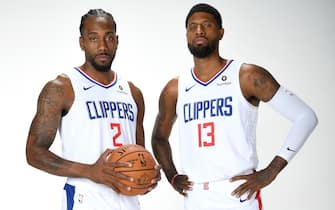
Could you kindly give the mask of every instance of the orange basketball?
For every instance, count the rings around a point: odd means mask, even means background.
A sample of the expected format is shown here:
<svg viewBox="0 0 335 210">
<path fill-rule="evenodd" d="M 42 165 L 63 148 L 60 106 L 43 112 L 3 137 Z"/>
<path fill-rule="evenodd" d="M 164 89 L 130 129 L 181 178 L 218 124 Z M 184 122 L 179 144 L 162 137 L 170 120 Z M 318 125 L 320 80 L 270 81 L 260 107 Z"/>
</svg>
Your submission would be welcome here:
<svg viewBox="0 0 335 210">
<path fill-rule="evenodd" d="M 143 147 L 139 145 L 133 144 L 128 144 L 120 147 L 112 152 L 107 158 L 108 161 L 117 162 L 121 162 L 123 163 L 128 162 L 132 164 L 132 167 L 119 167 L 115 168 L 115 171 L 121 172 L 126 175 L 134 178 L 133 182 L 123 179 L 119 179 L 119 182 L 131 187 L 131 190 L 127 190 L 122 188 L 118 188 L 122 194 L 127 195 L 138 195 L 146 193 L 149 186 L 151 186 L 151 180 L 156 177 L 158 172 L 155 168 L 156 163 L 151 153 Z"/>
</svg>

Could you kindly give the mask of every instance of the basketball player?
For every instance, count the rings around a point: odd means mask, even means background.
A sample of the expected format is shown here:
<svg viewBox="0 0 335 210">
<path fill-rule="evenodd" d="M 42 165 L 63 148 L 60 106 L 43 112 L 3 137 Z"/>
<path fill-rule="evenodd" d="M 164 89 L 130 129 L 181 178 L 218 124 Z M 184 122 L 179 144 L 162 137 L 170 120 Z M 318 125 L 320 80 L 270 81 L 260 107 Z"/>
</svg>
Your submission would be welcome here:
<svg viewBox="0 0 335 210">
<path fill-rule="evenodd" d="M 238 210 L 257 210 L 262 208 L 259 190 L 270 184 L 300 149 L 317 124 L 317 118 L 313 110 L 294 94 L 278 83 L 266 69 L 256 65 L 243 63 L 239 61 L 220 57 L 219 52 L 219 43 L 224 33 L 221 16 L 217 10 L 208 4 L 196 4 L 189 12 L 186 19 L 186 32 L 188 47 L 194 58 L 194 67 L 184 72 L 177 78 L 170 80 L 162 90 L 159 101 L 159 112 L 157 116 L 152 136 L 153 151 L 167 178 L 176 191 L 185 196 L 184 206 L 186 210 Z M 292 126 L 287 137 L 278 153 L 266 168 L 256 171 L 258 162 L 256 151 L 256 127 L 258 107 L 261 102 L 266 102 L 285 117 L 292 121 Z M 180 140 L 181 172 L 177 171 L 173 161 L 169 139 L 170 132 L 177 117 Z"/>
<path fill-rule="evenodd" d="M 111 14 L 101 9 L 95 9 L 82 16 L 80 26 L 80 36 L 79 40 L 81 49 L 85 52 L 85 62 L 82 66 L 70 69 L 45 85 L 40 94 L 38 101 L 37 112 L 32 122 L 26 146 L 27 161 L 32 166 L 55 175 L 69 177 L 64 187 L 64 196 L 63 209 L 69 210 L 76 209 L 121 210 L 140 209 L 139 201 L 136 196 L 127 196 L 119 194 L 118 188 L 131 189 L 116 181 L 117 177 L 132 181 L 132 178 L 113 171 L 115 167 L 131 167 L 131 165 L 106 162 L 106 157 L 111 153 L 111 149 L 127 144 L 134 144 L 145 145 L 144 138 L 143 122 L 145 105 L 141 91 L 132 83 L 127 81 L 117 73 L 110 68 L 115 56 L 118 44 L 118 37 L 116 33 L 116 24 Z M 62 157 L 52 153 L 49 149 L 53 142 L 58 128 L 62 142 Z M 148 192 L 155 187 L 159 178 L 152 180 L 152 186 L 148 188 Z"/>
</svg>

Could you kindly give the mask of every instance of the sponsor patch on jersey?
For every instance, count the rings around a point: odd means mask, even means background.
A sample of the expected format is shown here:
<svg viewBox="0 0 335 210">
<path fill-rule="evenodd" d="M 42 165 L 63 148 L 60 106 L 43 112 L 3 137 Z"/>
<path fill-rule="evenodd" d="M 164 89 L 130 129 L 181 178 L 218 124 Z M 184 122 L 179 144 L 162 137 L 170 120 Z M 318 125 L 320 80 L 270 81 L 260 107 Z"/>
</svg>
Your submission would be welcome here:
<svg viewBox="0 0 335 210">
<path fill-rule="evenodd" d="M 232 84 L 230 80 L 227 79 L 229 78 L 225 75 L 224 74 L 221 78 L 221 81 L 216 83 L 218 86 L 225 85 L 231 85 Z"/>
</svg>

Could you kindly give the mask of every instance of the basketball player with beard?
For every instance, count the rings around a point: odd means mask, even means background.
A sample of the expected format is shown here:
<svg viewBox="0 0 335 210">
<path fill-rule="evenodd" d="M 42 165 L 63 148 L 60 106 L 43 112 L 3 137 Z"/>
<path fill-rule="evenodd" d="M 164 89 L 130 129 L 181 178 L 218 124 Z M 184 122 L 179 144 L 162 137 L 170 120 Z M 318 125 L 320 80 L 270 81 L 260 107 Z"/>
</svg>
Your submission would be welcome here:
<svg viewBox="0 0 335 210">
<path fill-rule="evenodd" d="M 132 181 L 132 178 L 114 171 L 114 167 L 131 167 L 131 165 L 105 161 L 106 157 L 110 154 L 111 150 L 126 144 L 134 144 L 145 145 L 143 122 L 145 105 L 141 91 L 132 82 L 128 82 L 111 68 L 112 63 L 116 53 L 118 44 L 118 37 L 116 33 L 116 24 L 111 14 L 101 9 L 95 9 L 82 16 L 80 26 L 80 36 L 79 40 L 81 49 L 85 52 L 85 63 L 66 72 L 46 84 L 39 95 L 37 110 L 31 125 L 26 146 L 26 156 L 29 164 L 48 173 L 60 176 L 68 177 L 64 189 L 63 210 L 76 209 L 125 210 L 131 209 L 139 210 L 140 206 L 137 196 L 126 196 L 118 193 L 118 188 L 131 189 L 117 181 L 117 177 Z M 62 158 L 49 150 L 55 138 L 58 129 L 62 143 Z M 152 190 L 157 184 L 160 177 L 156 177 L 147 191 Z"/>
<path fill-rule="evenodd" d="M 194 59 L 194 67 L 190 70 L 183 72 L 180 76 L 169 81 L 161 92 L 159 103 L 159 109 L 152 135 L 152 144 L 154 153 L 168 180 L 176 191 L 185 196 L 184 205 L 186 210 L 257 210 L 262 209 L 260 190 L 271 183 L 279 173 L 297 153 L 317 124 L 317 118 L 313 110 L 294 94 L 279 84 L 268 71 L 257 65 L 243 63 L 236 60 L 222 58 L 219 54 L 219 43 L 224 34 L 220 12 L 208 4 L 197 4 L 191 9 L 186 18 L 186 32 L 188 47 Z M 292 126 L 278 153 L 265 169 L 257 169 L 258 161 L 256 150 L 256 134 L 257 114 L 260 101 L 268 104 L 292 122 Z M 179 138 L 179 146 L 181 161 L 181 171 L 178 172 L 173 161 L 171 147 L 169 141 L 171 130 L 176 118 L 178 122 Z"/>
</svg>

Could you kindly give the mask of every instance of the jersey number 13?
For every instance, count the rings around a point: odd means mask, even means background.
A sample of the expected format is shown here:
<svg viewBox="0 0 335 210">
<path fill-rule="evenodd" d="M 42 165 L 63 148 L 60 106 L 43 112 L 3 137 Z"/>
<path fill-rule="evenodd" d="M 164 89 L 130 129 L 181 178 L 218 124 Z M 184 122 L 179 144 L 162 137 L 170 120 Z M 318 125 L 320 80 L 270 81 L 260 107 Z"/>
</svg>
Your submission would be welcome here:
<svg viewBox="0 0 335 210">
<path fill-rule="evenodd" d="M 206 123 L 198 124 L 198 146 L 200 147 L 204 147 L 215 146 L 215 129 L 214 122 L 208 122 Z"/>
</svg>

